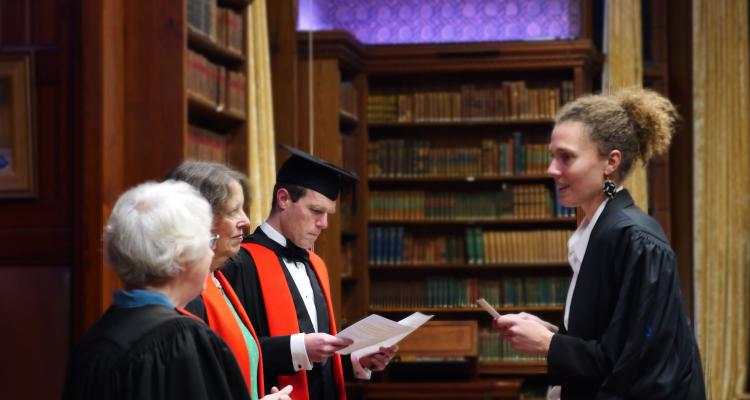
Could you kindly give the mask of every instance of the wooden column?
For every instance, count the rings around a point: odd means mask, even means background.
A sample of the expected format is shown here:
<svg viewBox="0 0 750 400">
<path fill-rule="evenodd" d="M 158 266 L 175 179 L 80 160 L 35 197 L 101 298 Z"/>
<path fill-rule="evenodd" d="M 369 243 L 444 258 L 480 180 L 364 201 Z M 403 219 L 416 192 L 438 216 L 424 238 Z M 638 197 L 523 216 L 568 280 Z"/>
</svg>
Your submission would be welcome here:
<svg viewBox="0 0 750 400">
<path fill-rule="evenodd" d="M 274 123 L 277 143 L 283 143 L 296 147 L 300 146 L 298 136 L 299 132 L 297 110 L 298 89 L 297 40 L 296 34 L 297 0 L 274 0 L 267 2 L 270 50 L 271 50 L 271 72 L 273 95 Z M 276 159 L 278 167 L 289 156 L 278 150 Z"/>
</svg>

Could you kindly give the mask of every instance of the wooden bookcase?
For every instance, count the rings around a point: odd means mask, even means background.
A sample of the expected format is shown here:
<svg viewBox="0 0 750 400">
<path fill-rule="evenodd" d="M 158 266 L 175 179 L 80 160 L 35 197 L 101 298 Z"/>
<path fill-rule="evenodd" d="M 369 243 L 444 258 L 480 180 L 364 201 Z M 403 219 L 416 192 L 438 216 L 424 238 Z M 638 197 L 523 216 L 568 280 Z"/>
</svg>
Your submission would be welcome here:
<svg viewBox="0 0 750 400">
<path fill-rule="evenodd" d="M 122 148 L 128 165 L 124 166 L 125 187 L 148 180 L 159 179 L 186 158 L 210 159 L 227 162 L 240 171 L 248 172 L 248 127 L 245 107 L 235 101 L 228 103 L 228 97 L 219 93 L 219 87 L 226 87 L 227 80 L 215 77 L 215 91 L 197 90 L 194 74 L 195 55 L 202 57 L 204 67 L 209 66 L 216 71 L 229 71 L 248 77 L 246 21 L 251 0 L 183 0 L 172 2 L 127 2 L 122 6 L 123 26 L 128 27 L 122 49 L 113 50 L 113 58 L 118 65 L 115 69 L 123 76 L 122 80 L 110 83 L 122 106 L 124 131 L 122 142 L 110 144 L 116 148 Z M 211 26 L 223 12 L 217 10 L 231 10 L 235 27 L 235 46 L 228 46 Z M 234 93 L 246 102 L 248 93 L 248 84 L 235 84 Z M 188 12 L 188 7 L 202 6 L 203 22 L 197 23 L 194 15 Z M 207 131 L 205 140 L 194 140 L 193 126 Z M 195 146 L 204 148 L 196 153 Z"/>
<path fill-rule="evenodd" d="M 368 80 L 368 161 L 366 179 L 368 190 L 368 249 L 369 311 L 397 319 L 415 311 L 435 314 L 437 320 L 475 320 L 479 322 L 479 356 L 474 380 L 527 378 L 547 372 L 543 359 L 519 356 L 504 348 L 491 326 L 491 318 L 473 303 L 476 297 L 486 297 L 502 313 L 528 311 L 560 324 L 570 274 L 567 262 L 567 239 L 576 226 L 576 216 L 553 207 L 555 195 L 553 182 L 546 174 L 548 141 L 554 115 L 561 103 L 591 91 L 593 76 L 601 61 L 588 40 L 575 41 L 367 47 L 365 70 Z"/>
<path fill-rule="evenodd" d="M 187 122 L 184 144 L 184 153 L 186 158 L 228 163 L 241 171 L 249 171 L 247 151 L 249 130 L 247 124 L 248 78 L 250 74 L 246 54 L 248 36 L 246 31 L 247 9 L 252 0 L 185 0 L 187 49 L 185 61 L 185 93 L 187 108 Z"/>
</svg>

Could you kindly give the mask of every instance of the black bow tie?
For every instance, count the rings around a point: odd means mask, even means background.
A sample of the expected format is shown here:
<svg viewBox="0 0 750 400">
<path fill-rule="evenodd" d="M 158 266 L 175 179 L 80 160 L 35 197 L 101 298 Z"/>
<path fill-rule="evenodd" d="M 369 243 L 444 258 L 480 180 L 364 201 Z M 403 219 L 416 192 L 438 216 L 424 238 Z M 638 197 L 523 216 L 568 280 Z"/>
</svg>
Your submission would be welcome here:
<svg viewBox="0 0 750 400">
<path fill-rule="evenodd" d="M 259 226 L 255 231 L 246 241 L 249 242 L 254 242 L 271 249 L 279 256 L 291 262 L 301 262 L 309 265 L 309 254 L 306 250 L 294 244 L 291 240 L 287 239 L 287 243 L 286 247 L 271 239 L 264 233 Z"/>
<path fill-rule="evenodd" d="M 280 255 L 284 258 L 290 261 L 296 262 L 309 263 L 309 256 L 308 252 L 304 249 L 287 240 L 287 246 L 281 248 Z"/>
</svg>

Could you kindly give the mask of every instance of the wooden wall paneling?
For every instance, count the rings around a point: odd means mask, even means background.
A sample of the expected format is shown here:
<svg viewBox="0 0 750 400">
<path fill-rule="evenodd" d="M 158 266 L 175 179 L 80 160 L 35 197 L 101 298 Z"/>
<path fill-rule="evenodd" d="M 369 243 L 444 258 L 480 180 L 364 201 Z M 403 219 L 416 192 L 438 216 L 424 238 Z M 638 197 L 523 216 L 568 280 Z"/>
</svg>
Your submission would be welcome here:
<svg viewBox="0 0 750 400">
<path fill-rule="evenodd" d="M 125 133 L 124 92 L 125 88 L 124 37 L 124 3 L 114 0 L 83 0 L 81 11 L 82 48 L 86 50 L 81 52 L 81 101 L 82 117 L 80 123 L 82 133 L 79 137 L 77 145 L 81 152 L 76 169 L 82 178 L 77 181 L 77 222 L 78 226 L 76 267 L 73 277 L 73 300 L 74 304 L 73 335 L 74 342 L 97 319 L 110 303 L 112 292 L 120 286 L 119 280 L 105 264 L 101 241 L 104 225 L 117 198 L 125 188 L 124 178 L 125 164 Z"/>
<path fill-rule="evenodd" d="M 693 143 L 692 122 L 693 118 L 692 39 L 692 7 L 686 7 L 683 2 L 676 0 L 668 0 L 667 5 L 667 32 L 668 42 L 681 44 L 668 47 L 669 93 L 681 116 L 681 120 L 670 150 L 669 167 L 672 172 L 669 184 L 670 195 L 672 245 L 677 255 L 682 288 L 688 310 L 693 314 L 693 253 L 693 177 Z"/>
<path fill-rule="evenodd" d="M 353 303 L 348 315 L 356 320 L 366 316 L 369 303 L 368 254 L 368 209 L 366 201 L 369 197 L 369 188 L 367 182 L 366 174 L 368 167 L 368 158 L 364 156 L 368 153 L 367 108 L 369 94 L 367 76 L 363 73 L 359 73 L 354 80 L 354 86 L 359 89 L 358 96 L 359 124 L 355 132 L 357 144 L 357 154 L 361 155 L 358 159 L 359 164 L 357 168 L 360 181 L 357 185 L 356 194 L 357 207 L 354 222 L 358 239 L 355 245 L 352 273 L 357 280 L 354 288 L 356 292 L 351 296 Z"/>
<path fill-rule="evenodd" d="M 1 396 L 6 399 L 51 399 L 60 397 L 69 348 L 70 308 L 70 265 L 54 265 L 50 266 L 38 265 L 30 266 L 26 265 L 14 266 L 5 265 L 0 268 L 0 312 L 4 317 L 4 327 L 0 331 L 0 340 L 5 344 L 3 354 L 4 362 L 0 363 L 0 381 L 2 385 Z"/>
<path fill-rule="evenodd" d="M 0 21 L 3 21 L 0 25 L 0 46 L 18 46 L 31 44 L 31 31 L 32 27 L 31 12 L 31 2 L 17 1 L 4 1 L 0 3 Z M 37 8 L 45 8 L 49 3 L 38 2 Z"/>
<path fill-rule="evenodd" d="M 183 160 L 185 152 L 185 137 L 187 129 L 187 112 L 186 87 L 184 69 L 187 47 L 186 7 L 184 2 L 129 1 L 124 4 L 125 43 L 124 48 L 125 82 L 124 94 L 125 98 L 124 130 L 126 159 L 124 183 L 126 187 L 148 180 L 160 179 Z"/>
<path fill-rule="evenodd" d="M 267 15 L 269 31 L 269 40 L 271 56 L 271 72 L 273 97 L 274 121 L 276 142 L 290 145 L 296 148 L 300 146 L 298 136 L 299 132 L 297 112 L 298 102 L 298 80 L 296 19 L 298 2 L 294 0 L 275 0 L 267 2 Z M 278 167 L 288 156 L 284 150 L 277 150 L 276 162 Z"/>
<path fill-rule="evenodd" d="M 32 120 L 35 137 L 36 171 L 38 178 L 38 196 L 30 199 L 0 199 L 0 310 L 5 318 L 0 340 L 7 343 L 0 368 L 1 398 L 56 398 L 60 396 L 70 340 L 71 312 L 71 271 L 74 265 L 76 224 L 73 211 L 76 174 L 73 163 L 76 157 L 74 141 L 76 115 L 79 111 L 75 102 L 76 87 L 73 78 L 77 73 L 78 42 L 76 28 L 78 2 L 61 0 L 40 0 L 36 1 L 0 1 L 0 52 L 23 52 L 31 55 L 32 63 L 31 89 L 32 93 Z"/>
<path fill-rule="evenodd" d="M 644 33 L 644 42 L 649 42 L 650 54 L 644 54 L 643 86 L 656 91 L 668 97 L 669 93 L 668 84 L 667 53 L 668 49 L 667 36 L 667 13 L 665 0 L 655 0 L 642 3 L 642 7 L 648 7 L 648 11 L 643 14 L 649 19 L 643 21 L 644 29 L 648 26 L 648 31 Z M 666 154 L 652 158 L 648 166 L 649 196 L 649 212 L 660 224 L 669 239 L 671 235 L 670 183 L 669 162 L 669 156 Z"/>
<path fill-rule="evenodd" d="M 593 9 L 592 0 L 581 0 L 580 19 L 580 32 L 579 39 L 592 39 L 593 32 L 592 31 Z"/>
<path fill-rule="evenodd" d="M 666 154 L 654 157 L 648 165 L 649 182 L 650 186 L 649 210 L 648 211 L 659 223 L 662 227 L 668 239 L 671 238 L 671 220 L 670 197 L 670 192 L 669 155 Z"/>
<path fill-rule="evenodd" d="M 650 20 L 651 30 L 650 34 L 651 38 L 651 57 L 655 62 L 664 63 L 667 61 L 668 48 L 667 15 L 667 0 L 652 0 L 645 2 L 644 6 L 650 6 L 651 22 Z"/>
</svg>

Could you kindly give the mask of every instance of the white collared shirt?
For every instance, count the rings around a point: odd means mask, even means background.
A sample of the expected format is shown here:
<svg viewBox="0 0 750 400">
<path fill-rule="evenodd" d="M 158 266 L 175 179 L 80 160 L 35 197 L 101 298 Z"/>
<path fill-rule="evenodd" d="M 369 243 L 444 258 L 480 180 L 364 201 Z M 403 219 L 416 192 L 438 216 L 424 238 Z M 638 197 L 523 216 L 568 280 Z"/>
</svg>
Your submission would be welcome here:
<svg viewBox="0 0 750 400">
<path fill-rule="evenodd" d="M 283 258 L 285 266 L 291 275 L 304 303 L 311 321 L 316 332 L 318 331 L 317 310 L 315 304 L 312 286 L 304 264 L 299 262 L 289 261 Z M 290 349 L 294 368 L 296 372 L 303 369 L 310 370 L 314 367 L 308 358 L 304 343 L 304 333 L 292 334 L 290 340 Z M 285 247 L 287 244 L 287 239 L 280 233 L 264 221 L 260 228 L 270 239 Z"/>
<path fill-rule="evenodd" d="M 564 317 L 564 325 L 567 331 L 571 303 L 577 280 L 592 230 L 609 200 L 607 197 L 599 206 L 591 218 L 586 217 L 581 223 L 568 241 L 568 257 L 570 265 L 573 271 L 573 276 L 567 293 Z"/>
</svg>

